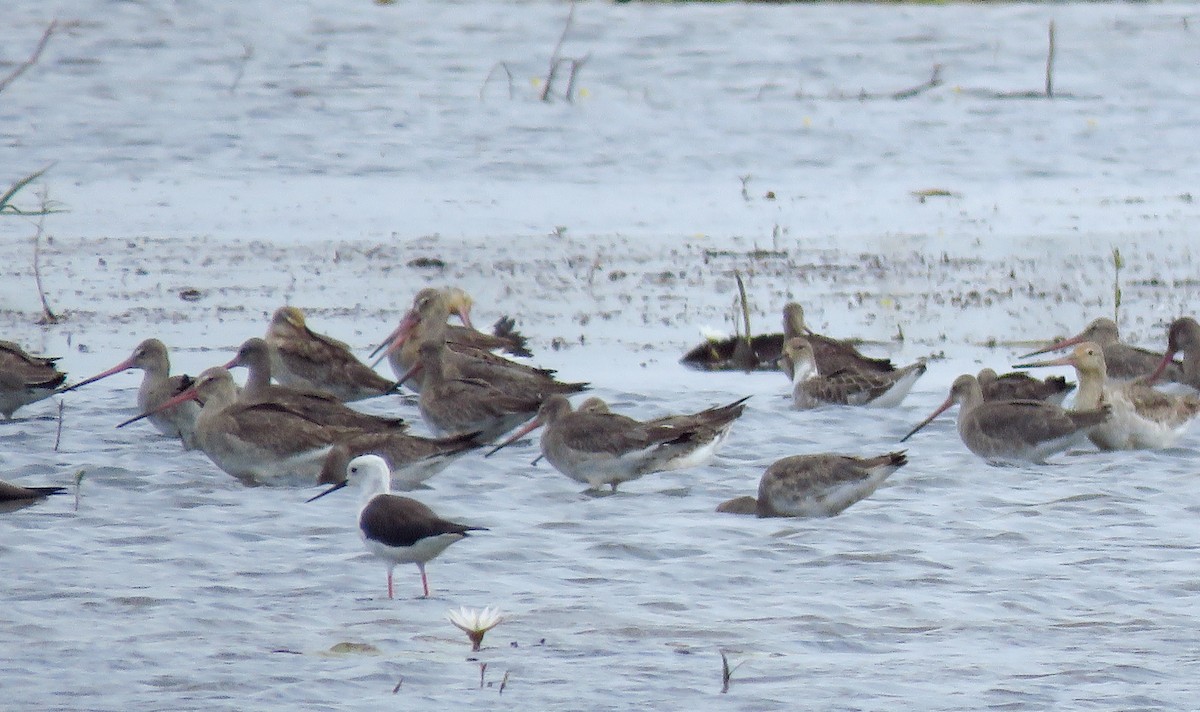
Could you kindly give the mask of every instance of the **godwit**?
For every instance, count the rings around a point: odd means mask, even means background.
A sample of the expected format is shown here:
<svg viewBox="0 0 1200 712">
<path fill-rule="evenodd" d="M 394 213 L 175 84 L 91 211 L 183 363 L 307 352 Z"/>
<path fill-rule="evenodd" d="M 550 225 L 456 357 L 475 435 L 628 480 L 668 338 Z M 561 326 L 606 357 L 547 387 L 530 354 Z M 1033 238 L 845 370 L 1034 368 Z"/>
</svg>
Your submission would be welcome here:
<svg viewBox="0 0 1200 712">
<path fill-rule="evenodd" d="M 489 456 L 540 426 L 546 426 L 541 438 L 541 454 L 563 474 L 594 489 L 607 485 L 615 492 L 620 483 L 630 481 L 649 473 L 698 465 L 708 460 L 727 436 L 732 423 L 743 413 L 745 397 L 731 404 L 684 416 L 677 416 L 646 422 L 598 409 L 594 403 L 588 411 L 572 411 L 570 402 L 563 396 L 555 394 L 547 398 L 535 419 L 490 452 Z"/>
<path fill-rule="evenodd" d="M 420 336 L 421 329 L 443 328 L 444 340 L 459 346 L 484 352 L 501 351 L 522 357 L 533 355 L 526 346 L 526 339 L 512 328 L 512 320 L 502 317 L 496 324 L 497 334 L 485 334 L 475 329 L 470 322 L 470 306 L 473 300 L 457 286 L 441 289 L 426 287 L 413 297 L 413 305 L 400 320 L 400 325 L 370 353 L 372 358 L 381 351 L 386 354 L 397 377 L 408 371 L 416 359 L 416 350 L 424 340 Z M 452 312 L 463 320 L 464 328 L 447 322 Z"/>
<path fill-rule="evenodd" d="M 680 360 L 682 364 L 691 368 L 704 371 L 717 371 L 746 370 L 747 361 L 754 370 L 770 371 L 777 369 L 784 337 L 781 333 L 768 334 L 751 336 L 749 340 L 750 357 L 746 358 L 745 354 L 738 354 L 739 346 L 744 350 L 745 336 L 725 336 L 718 334 L 707 336 L 704 341 L 686 352 Z"/>
<path fill-rule="evenodd" d="M 957 422 L 960 437 L 969 450 L 993 464 L 1024 462 L 1042 463 L 1048 457 L 1084 441 L 1088 432 L 1111 416 L 1111 408 L 1106 405 L 1097 410 L 1081 411 L 1065 411 L 1058 406 L 1042 401 L 1019 400 L 1015 401 L 984 401 L 977 378 L 969 374 L 959 376 L 953 383 L 949 397 L 928 417 L 902 438 L 902 443 L 956 403 L 960 406 Z"/>
<path fill-rule="evenodd" d="M 546 395 L 538 391 L 512 392 L 499 389 L 480 379 L 454 378 L 444 366 L 445 343 L 427 342 L 419 349 L 419 368 L 425 373 L 419 401 L 419 408 L 424 420 L 437 434 L 444 436 L 474 433 L 483 441 L 490 441 L 535 416 Z"/>
<path fill-rule="evenodd" d="M 479 333 L 472 330 L 454 329 L 447 321 L 453 307 L 446 290 L 427 288 L 418 293 L 411 308 L 397 328 L 381 348 L 386 349 L 380 359 L 386 357 L 398 378 L 409 374 L 418 362 L 418 352 L 421 345 L 429 341 L 443 341 L 448 346 L 447 362 L 460 366 L 460 372 L 469 364 L 473 372 L 463 374 L 469 377 L 498 374 L 502 377 L 514 377 L 519 374 L 553 383 L 553 371 L 515 362 L 495 354 L 478 339 L 469 335 Z M 415 391 L 420 391 L 421 380 L 407 380 L 408 385 Z"/>
<path fill-rule="evenodd" d="M 403 351 L 412 345 L 417 347 L 408 370 L 399 380 L 400 384 L 420 382 L 420 377 L 413 378 L 420 372 L 419 344 L 430 343 L 445 343 L 447 347 L 443 351 L 443 367 L 448 377 L 457 378 L 475 378 L 485 381 L 501 391 L 520 394 L 533 392 L 545 394 L 556 393 L 574 393 L 587 389 L 588 383 L 557 382 L 548 371 L 514 362 L 489 352 L 453 344 L 447 341 L 444 318 L 432 320 L 421 318 L 418 330 L 414 329 L 409 339 L 402 335 L 397 342 L 404 341 Z M 393 369 L 398 365 L 393 361 Z"/>
<path fill-rule="evenodd" d="M 1103 351 L 1097 343 L 1083 342 L 1075 347 L 1069 355 L 1058 359 L 1020 365 L 1021 368 L 1045 366 L 1074 366 L 1078 375 L 1079 387 L 1074 406 L 1076 410 L 1093 411 L 1105 405 L 1112 408 L 1112 418 L 1088 431 L 1088 437 L 1099 448 L 1105 450 L 1149 449 L 1169 447 L 1180 437 L 1193 418 L 1200 413 L 1200 400 L 1193 396 L 1170 395 L 1157 391 L 1141 380 L 1123 381 L 1108 381 Z"/>
<path fill-rule="evenodd" d="M 726 405 L 712 407 L 693 414 L 669 415 L 646 421 L 639 421 L 648 428 L 667 427 L 673 428 L 680 432 L 696 431 L 696 442 L 708 442 L 707 447 L 698 447 L 676 459 L 670 460 L 664 470 L 683 469 L 704 464 L 711 458 L 728 437 L 734 423 L 744 413 L 744 404 L 751 396 L 747 396 Z M 575 413 L 611 413 L 607 403 L 599 397 L 590 397 L 581 402 L 575 409 Z"/>
<path fill-rule="evenodd" d="M 533 354 L 528 350 L 526 338 L 515 330 L 515 321 L 507 316 L 501 317 L 494 325 L 492 334 L 481 332 L 474 327 L 470 316 L 474 301 L 464 290 L 458 287 L 447 287 L 442 290 L 451 312 L 459 314 L 464 326 L 447 325 L 448 341 L 488 351 L 502 351 L 514 356 L 529 357 Z"/>
<path fill-rule="evenodd" d="M 889 475 L 907 463 L 905 452 L 898 451 L 871 458 L 864 458 L 831 454 L 801 455 L 783 458 L 770 465 L 760 480 L 757 498 L 746 496 L 727 501 L 718 506 L 717 512 L 756 515 L 760 517 L 831 517 L 873 493 Z"/>
<path fill-rule="evenodd" d="M 1163 360 L 1163 355 L 1158 353 L 1126 344 L 1120 341 L 1117 324 L 1112 319 L 1098 318 L 1093 321 L 1078 335 L 1053 343 L 1045 347 L 1023 355 L 1022 359 L 1049 352 L 1063 349 L 1086 342 L 1097 343 L 1102 349 L 1108 372 L 1110 378 L 1126 380 L 1145 376 L 1153 372 Z M 1167 363 L 1161 376 L 1172 382 L 1183 382 L 1183 372 L 1178 363 Z"/>
<path fill-rule="evenodd" d="M 271 371 L 275 379 L 285 385 L 329 392 L 342 401 L 353 401 L 391 393 L 395 387 L 395 383 L 384 378 L 356 358 L 345 343 L 308 329 L 303 312 L 296 307 L 286 306 L 278 309 L 274 314 L 265 339 L 271 350 Z"/>
<path fill-rule="evenodd" d="M 319 479 L 319 484 L 333 484 L 345 479 L 346 468 L 351 459 L 366 454 L 378 455 L 384 459 L 390 470 L 393 484 L 409 490 L 438 473 L 450 463 L 468 451 L 481 447 L 482 443 L 474 433 L 443 438 L 426 438 L 400 433 L 382 431 L 365 433 L 339 440 L 325 458 Z"/>
<path fill-rule="evenodd" d="M 152 338 L 141 342 L 126 360 L 109 369 L 66 388 L 64 392 L 73 390 L 126 370 L 135 369 L 143 371 L 143 378 L 136 399 L 139 412 L 144 413 L 157 410 L 159 406 L 191 387 L 194 379 L 184 374 L 171 376 L 168 349 L 160 340 Z M 196 420 L 201 407 L 196 401 L 185 401 L 147 417 L 154 427 L 167 436 L 180 439 L 185 449 L 191 450 L 196 446 L 194 433 Z"/>
<path fill-rule="evenodd" d="M 39 499 L 65 491 L 66 487 L 52 486 L 34 486 L 30 487 L 22 486 L 0 480 L 0 502 L 7 502 Z"/>
<path fill-rule="evenodd" d="M 1182 354 L 1181 378 L 1173 379 L 1200 391 L 1200 325 L 1193 317 L 1183 317 L 1172 321 L 1168 331 L 1168 346 L 1166 352 L 1153 372 L 1151 383 L 1169 372 L 1174 363 L 1173 359 L 1176 354 Z"/>
<path fill-rule="evenodd" d="M 818 374 L 824 376 L 845 372 L 888 373 L 897 370 L 890 360 L 871 358 L 863 355 L 850 343 L 817 334 L 805 325 L 803 309 L 798 303 L 793 302 L 786 305 L 784 309 L 783 324 L 785 340 L 796 337 L 805 337 L 810 343 L 815 359 Z M 793 378 L 793 369 L 785 354 L 781 359 L 780 367 L 789 378 Z"/>
<path fill-rule="evenodd" d="M 394 598 L 393 573 L 395 566 L 402 563 L 415 563 L 420 571 L 425 598 L 430 596 L 425 565 L 452 544 L 466 537 L 470 531 L 486 531 L 486 528 L 459 524 L 440 518 L 428 507 L 415 499 L 390 494 L 390 475 L 386 461 L 375 455 L 363 455 L 351 460 L 347 467 L 345 479 L 307 501 L 313 501 L 351 484 L 356 484 L 361 490 L 361 504 L 358 517 L 359 531 L 365 546 L 369 552 L 384 560 L 387 566 L 388 598 Z"/>
<path fill-rule="evenodd" d="M 1042 400 L 1057 405 L 1061 405 L 1069 393 L 1076 387 L 1062 376 L 1052 376 L 1041 380 L 1020 372 L 1011 372 L 1000 376 L 991 367 L 980 370 L 977 376 L 985 400 L 991 401 L 1004 400 Z"/>
<path fill-rule="evenodd" d="M 66 380 L 66 374 L 57 370 L 54 363 L 59 359 L 30 355 L 15 343 L 0 340 L 0 411 L 7 419 L 11 419 L 16 410 L 23 406 L 45 399 L 55 394 L 57 388 Z"/>
<path fill-rule="evenodd" d="M 891 372 L 877 372 L 842 370 L 826 375 L 819 375 L 813 349 L 808 339 L 801 337 L 792 337 L 787 340 L 783 350 L 784 356 L 793 366 L 793 400 L 798 409 L 812 409 L 826 404 L 863 405 L 875 407 L 892 407 L 898 405 L 908 393 L 917 379 L 927 371 L 924 359 Z"/>
<path fill-rule="evenodd" d="M 251 338 L 244 342 L 233 359 L 224 366 L 227 370 L 241 366 L 248 369 L 249 374 L 238 400 L 243 403 L 276 403 L 319 424 L 366 430 L 400 430 L 406 427 L 403 419 L 370 415 L 354 410 L 327 392 L 271 384 L 271 363 L 269 347 L 263 339 Z"/>
<path fill-rule="evenodd" d="M 316 482 L 324 460 L 333 445 L 335 431 L 312 421 L 278 404 L 237 402 L 237 388 L 228 370 L 214 366 L 202 372 L 192 387 L 158 407 L 163 409 L 191 399 L 199 399 L 204 404 L 196 420 L 195 438 L 198 447 L 223 471 L 245 482 L 256 484 L 295 482 L 309 484 Z M 141 418 L 144 414 L 121 424 L 125 425 Z"/>
</svg>

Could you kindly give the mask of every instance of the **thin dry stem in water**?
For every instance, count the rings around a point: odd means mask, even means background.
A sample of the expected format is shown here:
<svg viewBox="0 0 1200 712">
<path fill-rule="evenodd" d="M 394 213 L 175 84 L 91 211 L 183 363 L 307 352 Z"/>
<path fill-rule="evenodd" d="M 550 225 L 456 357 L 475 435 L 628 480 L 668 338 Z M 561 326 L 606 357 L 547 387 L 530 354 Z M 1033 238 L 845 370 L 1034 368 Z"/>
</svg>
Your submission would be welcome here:
<svg viewBox="0 0 1200 712">
<path fill-rule="evenodd" d="M 48 203 L 48 194 L 44 188 L 40 195 L 42 210 L 39 214 L 39 218 L 34 238 L 34 248 L 33 263 L 35 280 L 42 306 L 42 316 L 38 324 L 53 324 L 58 323 L 58 318 L 50 308 L 44 289 L 40 271 L 40 251 L 41 239 L 44 229 L 44 219 L 46 207 Z"/>
<path fill-rule="evenodd" d="M 589 53 L 582 58 L 570 60 L 571 67 L 568 79 L 568 83 L 565 91 L 565 95 L 568 102 L 573 103 L 576 80 L 578 72 L 586 62 L 590 60 L 591 53 Z"/>
<path fill-rule="evenodd" d="M 404 680 L 402 675 L 394 687 L 391 693 L 396 694 L 400 690 Z"/>
<path fill-rule="evenodd" d="M 234 77 L 228 89 L 229 94 L 235 94 L 244 74 L 246 63 L 254 56 L 254 46 L 245 42 L 243 44 L 243 51 L 236 69 Z"/>
<path fill-rule="evenodd" d="M 932 69 L 930 79 L 919 85 L 893 93 L 892 98 L 896 100 L 902 100 L 914 97 L 919 95 L 942 84 L 941 73 L 942 65 L 936 63 Z"/>
<path fill-rule="evenodd" d="M 509 678 L 510 671 L 506 671 L 503 676 L 499 688 L 499 694 L 502 694 L 506 687 L 508 682 Z"/>
<path fill-rule="evenodd" d="M 1120 282 L 1120 274 L 1124 264 L 1119 248 L 1115 247 L 1112 250 L 1112 261 L 1114 268 L 1114 280 L 1113 284 L 1114 304 L 1114 323 L 1120 324 L 1119 317 L 1122 298 Z"/>
<path fill-rule="evenodd" d="M 35 215 L 40 215 L 49 213 L 62 212 L 51 205 L 45 205 L 40 211 L 26 212 L 10 204 L 13 197 L 21 190 L 47 172 L 56 163 L 52 162 L 40 170 L 31 173 L 15 182 L 0 198 L 0 214 Z"/>
<path fill-rule="evenodd" d="M 77 471 L 75 478 L 75 490 L 74 509 L 77 513 L 79 509 L 81 498 L 81 487 L 86 471 L 87 470 L 81 469 Z"/>
<path fill-rule="evenodd" d="M 58 453 L 60 446 L 63 424 L 63 417 L 65 406 L 65 401 L 60 398 L 58 403 L 57 426 L 56 435 L 53 451 Z"/>
<path fill-rule="evenodd" d="M 722 662 L 722 685 L 721 694 L 728 693 L 731 685 L 732 675 L 745 661 L 739 663 L 731 668 L 729 664 L 728 659 L 724 651 L 719 651 Z"/>
<path fill-rule="evenodd" d="M 549 102 L 549 96 L 553 86 L 553 82 L 560 62 L 560 51 L 573 22 L 576 8 L 576 3 L 572 0 L 570 10 L 562 31 L 550 56 L 548 73 L 540 99 L 545 102 Z"/>
<path fill-rule="evenodd" d="M 506 62 L 496 62 L 491 69 L 480 87 L 479 96 L 481 102 L 484 98 L 484 93 L 491 79 L 498 69 L 502 69 L 507 77 L 509 99 L 514 99 L 514 82 L 512 73 Z"/>
<path fill-rule="evenodd" d="M 0 80 L 0 92 L 4 91 L 8 86 L 39 61 L 41 55 L 45 49 L 51 37 L 59 28 L 59 23 L 57 19 L 53 19 L 47 26 L 29 58 L 19 65 L 7 76 Z"/>
<path fill-rule="evenodd" d="M 1050 20 L 1048 30 L 1048 50 L 1045 75 L 1045 95 L 1048 97 L 1053 97 L 1053 67 L 1055 56 L 1055 50 L 1056 46 L 1055 39 L 1055 22 Z"/>
</svg>

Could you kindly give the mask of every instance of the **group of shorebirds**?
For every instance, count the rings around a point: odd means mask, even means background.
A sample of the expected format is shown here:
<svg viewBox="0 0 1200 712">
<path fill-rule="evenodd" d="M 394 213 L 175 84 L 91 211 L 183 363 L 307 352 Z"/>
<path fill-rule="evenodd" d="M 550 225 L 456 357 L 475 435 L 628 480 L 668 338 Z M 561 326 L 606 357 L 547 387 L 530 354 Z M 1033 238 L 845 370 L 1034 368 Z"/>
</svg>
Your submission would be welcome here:
<svg viewBox="0 0 1200 712">
<path fill-rule="evenodd" d="M 744 410 L 746 398 L 691 414 L 641 421 L 611 411 L 603 400 L 591 396 L 574 407 L 567 398 L 589 384 L 558 381 L 553 373 L 498 354 L 531 355 L 510 320 L 502 319 L 491 334 L 476 330 L 470 321 L 471 298 L 459 288 L 426 288 L 417 293 L 410 309 L 365 365 L 344 343 L 310 329 L 301 310 L 288 306 L 276 310 L 264 338 L 247 339 L 228 363 L 205 370 L 196 378 L 171 374 L 167 347 L 155 338 L 141 342 L 125 361 L 69 387 L 51 359 L 29 355 L 13 343 L 0 342 L 0 410 L 8 418 L 21 406 L 136 368 L 145 374 L 136 398 L 140 414 L 120 426 L 146 418 L 160 431 L 207 455 L 221 470 L 249 483 L 332 484 L 312 501 L 352 483 L 362 492 L 358 521 L 365 547 L 388 564 L 388 594 L 393 596 L 392 569 L 401 562 L 418 565 L 425 595 L 430 594 L 424 564 L 477 528 L 445 520 L 417 500 L 390 493 L 393 484 L 411 489 L 471 450 L 494 444 L 487 457 L 542 426 L 541 456 L 563 474 L 594 489 L 611 488 L 649 473 L 696 466 L 710 460 Z M 964 375 L 956 379 L 945 403 L 901 440 L 908 438 L 957 402 L 958 432 L 967 448 L 992 463 L 1039 462 L 1088 438 L 1101 450 L 1168 447 L 1200 411 L 1200 397 L 1162 392 L 1153 385 L 1162 379 L 1200 389 L 1200 323 L 1183 317 L 1170 326 L 1167 353 L 1156 354 L 1120 343 L 1115 322 L 1099 318 L 1080 334 L 1025 356 L 1074 347 L 1066 357 L 1022 366 L 1071 365 L 1080 384 L 1071 410 L 1060 405 L 1074 386 L 1061 377 L 1038 380 L 1023 373 Z M 728 368 L 727 351 L 750 351 L 754 360 L 782 370 L 791 380 L 795 406 L 895 406 L 927 369 L 924 360 L 902 367 L 861 354 L 852 344 L 815 333 L 805 325 L 801 306 L 789 303 L 784 312 L 784 332 L 759 343 L 726 349 L 714 343 L 696 348 L 683 361 L 706 368 Z M 761 477 L 756 497 L 741 497 L 721 504 L 717 511 L 765 516 L 831 516 L 869 495 L 907 459 L 903 451 L 869 457 L 827 454 L 789 456 L 772 464 Z M 397 392 L 402 387 L 418 392 L 420 415 L 435 437 L 412 436 L 403 419 L 366 414 L 345 403 Z M 62 488 L 26 487 L 0 482 L 0 500 L 33 499 Z M 372 367 L 387 358 L 398 380 L 383 378 Z M 249 371 L 240 388 L 229 370 L 240 367 Z"/>
</svg>

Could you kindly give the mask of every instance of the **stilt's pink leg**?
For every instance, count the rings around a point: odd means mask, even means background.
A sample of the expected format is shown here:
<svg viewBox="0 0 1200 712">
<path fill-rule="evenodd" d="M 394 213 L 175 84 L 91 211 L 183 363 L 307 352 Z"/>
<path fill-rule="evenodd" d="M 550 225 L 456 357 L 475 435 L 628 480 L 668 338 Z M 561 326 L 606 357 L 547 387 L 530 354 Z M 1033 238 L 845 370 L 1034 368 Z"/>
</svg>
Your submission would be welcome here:
<svg viewBox="0 0 1200 712">
<path fill-rule="evenodd" d="M 424 597 L 428 598 L 430 594 L 427 579 L 425 568 L 423 563 L 418 563 L 418 565 L 421 575 L 424 593 Z"/>
<path fill-rule="evenodd" d="M 389 600 L 390 599 L 394 598 L 393 581 L 393 573 L 390 568 L 387 575 L 388 593 Z"/>
</svg>

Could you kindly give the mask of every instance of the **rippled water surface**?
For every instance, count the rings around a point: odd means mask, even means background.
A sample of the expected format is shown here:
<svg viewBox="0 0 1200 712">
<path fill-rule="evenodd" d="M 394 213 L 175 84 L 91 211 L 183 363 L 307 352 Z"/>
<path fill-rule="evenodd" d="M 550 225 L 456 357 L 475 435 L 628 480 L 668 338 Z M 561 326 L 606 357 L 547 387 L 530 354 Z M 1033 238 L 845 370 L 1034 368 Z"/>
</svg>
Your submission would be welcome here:
<svg viewBox="0 0 1200 712">
<path fill-rule="evenodd" d="M 353 494 L 303 504 L 316 488 L 248 488 L 145 426 L 112 427 L 133 413 L 137 376 L 122 374 L 62 398 L 39 403 L 0 426 L 2 478 L 36 484 L 83 482 L 76 492 L 0 515 L 0 707 L 15 709 L 347 709 L 467 704 L 537 709 L 771 709 L 1184 709 L 1196 705 L 1198 432 L 1162 452 L 1070 452 L 1041 467 L 991 468 L 964 450 L 947 416 L 907 443 L 910 462 L 869 499 L 828 520 L 757 520 L 714 513 L 720 500 L 753 492 L 765 466 L 784 455 L 825 451 L 880 454 L 939 403 L 955 375 L 988 365 L 1004 371 L 1027 345 L 1113 313 L 1116 278 L 1124 336 L 1161 349 L 1168 320 L 1195 311 L 1196 4 L 935 7 L 580 4 L 560 54 L 582 60 L 574 103 L 538 97 L 569 6 L 544 2 L 139 3 L 93 1 L 56 9 L 62 26 L 37 64 L 0 94 L 0 187 L 56 161 L 15 203 L 32 209 L 42 188 L 67 211 L 45 217 L 38 268 L 60 324 L 42 325 L 32 262 L 36 219 L 0 215 L 0 336 L 56 356 L 76 380 L 119 362 L 146 336 L 168 342 L 177 372 L 223 363 L 285 301 L 306 309 L 312 325 L 365 351 L 391 329 L 420 286 L 457 283 L 475 295 L 477 322 L 514 314 L 541 362 L 641 418 L 753 397 L 731 440 L 710 466 L 649 476 L 599 498 L 534 459 L 534 444 L 461 459 L 414 494 L 445 516 L 487 528 L 428 565 L 434 598 L 422 601 L 415 566 L 396 570 L 397 600 L 386 599 L 385 568 L 360 547 Z M 776 330 L 784 302 L 803 301 L 813 324 L 901 362 L 935 356 L 906 403 L 896 409 L 791 411 L 783 376 L 691 373 L 676 363 L 704 325 L 731 330 L 735 269 L 745 274 L 755 331 Z M 16 0 L 0 30 L 0 77 L 29 55 L 56 8 Z M 443 617 L 448 607 L 492 605 L 507 615 L 477 655 Z M 1009 96 L 1043 89 L 1047 22 L 1057 26 L 1056 100 Z M 364 402 L 365 409 L 419 419 L 411 397 Z M 904 99 L 892 95 L 925 82 L 937 64 L 944 84 Z M 737 669 L 722 697 L 720 650 Z"/>
</svg>

